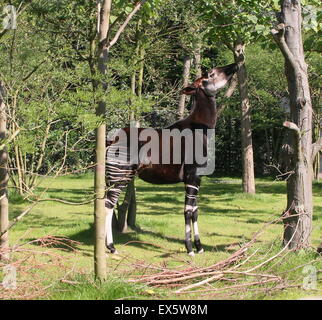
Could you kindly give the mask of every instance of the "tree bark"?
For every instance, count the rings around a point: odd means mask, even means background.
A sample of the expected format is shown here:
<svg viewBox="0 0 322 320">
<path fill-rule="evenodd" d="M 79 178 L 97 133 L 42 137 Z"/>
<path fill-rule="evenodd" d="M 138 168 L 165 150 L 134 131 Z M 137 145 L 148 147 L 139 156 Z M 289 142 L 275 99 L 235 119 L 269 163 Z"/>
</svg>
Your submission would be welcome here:
<svg viewBox="0 0 322 320">
<path fill-rule="evenodd" d="M 9 233 L 8 231 L 3 234 L 2 233 L 9 228 L 9 214 L 8 193 L 7 186 L 9 178 L 8 171 L 8 157 L 7 148 L 3 147 L 0 151 L 0 235 L 1 233 L 0 241 L 0 260 L 9 260 Z M 0 79 L 0 138 L 1 144 L 6 142 L 4 141 L 7 137 L 7 120 L 5 102 L 4 103 L 5 90 L 4 85 Z"/>
<path fill-rule="evenodd" d="M 242 177 L 243 191 L 246 193 L 255 194 L 255 182 L 254 167 L 253 150 L 252 137 L 251 122 L 250 105 L 248 93 L 248 81 L 247 72 L 245 64 L 245 46 L 242 41 L 236 41 L 234 45 L 234 54 L 235 62 L 239 64 L 237 75 L 238 81 L 238 85 L 241 102 L 241 133 L 242 155 Z"/>
<path fill-rule="evenodd" d="M 191 65 L 192 60 L 189 56 L 185 56 L 184 59 L 183 71 L 182 78 L 182 83 L 183 87 L 186 87 L 187 86 L 189 82 L 189 78 Z M 178 110 L 179 117 L 181 120 L 184 116 L 185 104 L 186 99 L 186 95 L 182 94 L 180 96 Z"/>
<path fill-rule="evenodd" d="M 305 62 L 301 30 L 302 19 L 300 1 L 296 0 L 283 0 L 281 4 L 281 11 L 278 16 L 280 24 L 277 29 L 272 30 L 272 34 L 282 53 L 285 59 L 285 72 L 287 79 L 290 98 L 290 115 L 291 121 L 283 124 L 291 130 L 289 136 L 289 144 L 293 152 L 288 155 L 291 167 L 294 172 L 287 181 L 287 207 L 284 213 L 284 230 L 283 243 L 291 249 L 300 249 L 310 245 L 310 236 L 312 228 L 313 203 L 312 198 L 312 165 L 316 152 L 319 148 L 319 141 L 312 146 L 312 106 L 308 80 L 307 67 Z"/>
</svg>

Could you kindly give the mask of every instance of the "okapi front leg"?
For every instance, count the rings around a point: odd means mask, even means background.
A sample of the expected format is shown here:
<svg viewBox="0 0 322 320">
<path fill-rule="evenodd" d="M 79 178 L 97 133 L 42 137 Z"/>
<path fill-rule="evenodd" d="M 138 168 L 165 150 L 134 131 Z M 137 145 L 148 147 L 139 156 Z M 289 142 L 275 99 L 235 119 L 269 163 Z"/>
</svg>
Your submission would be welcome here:
<svg viewBox="0 0 322 320">
<path fill-rule="evenodd" d="M 105 205 L 106 213 L 105 227 L 106 237 L 106 243 L 105 243 L 107 248 L 112 254 L 116 254 L 118 253 L 114 246 L 113 239 L 112 221 L 113 219 L 113 211 L 120 195 L 121 191 L 125 188 L 126 184 L 120 184 L 115 186 L 114 186 L 109 189 L 106 195 Z"/>
<path fill-rule="evenodd" d="M 194 212 L 193 210 L 192 219 L 194 234 L 194 242 L 196 249 L 198 253 L 203 253 L 204 251 L 204 250 L 201 244 L 199 233 L 197 220 L 198 218 L 198 208 L 196 205 Z"/>
<path fill-rule="evenodd" d="M 187 251 L 189 255 L 193 256 L 194 254 L 192 246 L 191 234 L 192 235 L 191 231 L 191 227 L 192 215 L 191 211 L 187 210 L 187 205 L 184 213 L 185 221 L 185 244 Z"/>
<path fill-rule="evenodd" d="M 198 214 L 197 197 L 199 189 L 199 186 L 196 185 L 186 184 L 185 210 L 184 214 L 185 216 L 185 223 L 186 235 L 185 242 L 187 250 L 189 255 L 194 255 L 192 248 L 191 233 L 191 224 L 193 225 L 194 237 L 194 243 L 198 253 L 202 253 L 204 251 L 201 244 L 197 222 Z"/>
<path fill-rule="evenodd" d="M 106 236 L 106 247 L 112 254 L 116 254 L 118 253 L 114 246 L 113 239 L 112 225 L 113 213 L 113 208 L 110 208 L 106 207 L 106 222 L 105 226 Z"/>
</svg>

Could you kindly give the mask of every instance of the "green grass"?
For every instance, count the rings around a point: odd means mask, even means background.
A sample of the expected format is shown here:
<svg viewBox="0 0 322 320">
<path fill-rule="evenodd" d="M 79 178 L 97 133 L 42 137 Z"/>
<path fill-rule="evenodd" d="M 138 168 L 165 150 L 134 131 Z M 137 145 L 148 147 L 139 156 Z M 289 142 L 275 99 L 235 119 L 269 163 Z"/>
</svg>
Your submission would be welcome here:
<svg viewBox="0 0 322 320">
<path fill-rule="evenodd" d="M 130 284 L 121 279 L 113 278 L 108 279 L 108 281 L 101 283 L 97 281 L 93 281 L 91 277 L 87 276 L 77 276 L 72 284 L 60 284 L 53 289 L 53 294 L 51 295 L 51 299 L 60 300 L 112 300 L 120 299 L 125 300 L 134 300 L 142 298 L 145 298 L 143 286 L 133 285 Z"/>
<path fill-rule="evenodd" d="M 138 211 L 137 220 L 138 230 L 122 234 L 114 233 L 114 242 L 122 257 L 127 257 L 124 261 L 116 260 L 109 256 L 107 262 L 110 280 L 101 285 L 90 280 L 93 274 L 93 245 L 94 241 L 93 218 L 93 208 L 91 204 L 75 206 L 52 201 L 41 202 L 11 230 L 10 239 L 12 244 L 41 237 L 47 235 L 66 237 L 80 242 L 77 253 L 56 248 L 57 253 L 66 257 L 66 261 L 75 267 L 75 271 L 69 276 L 72 280 L 76 279 L 76 284 L 57 284 L 49 289 L 49 297 L 53 299 L 116 299 L 130 297 L 160 299 L 172 298 L 188 299 L 189 296 L 174 296 L 170 290 L 153 289 L 153 293 L 148 295 L 145 287 L 134 286 L 124 282 L 130 268 L 128 264 L 136 259 L 149 263 L 177 266 L 191 263 L 202 266 L 210 265 L 229 256 L 240 244 L 250 240 L 253 234 L 262 227 L 264 223 L 279 217 L 285 208 L 286 198 L 286 183 L 272 181 L 268 179 L 256 179 L 257 195 L 242 194 L 241 179 L 228 177 L 212 178 L 205 177 L 202 182 L 199 201 L 199 228 L 205 253 L 192 259 L 186 255 L 184 245 L 184 220 L 183 216 L 184 194 L 184 186 L 180 184 L 176 185 L 152 185 L 139 180 L 136 181 Z M 58 198 L 74 202 L 86 200 L 93 194 L 93 179 L 90 174 L 68 177 L 61 177 L 57 179 L 47 178 L 40 182 L 37 192 L 45 192 L 44 198 Z M 314 228 L 312 234 L 312 245 L 317 247 L 321 241 L 322 219 L 322 183 L 314 183 Z M 280 247 L 283 228 L 282 223 L 270 226 L 260 238 L 255 248 L 260 248 L 261 255 L 265 257 L 266 248 L 273 247 L 277 253 Z M 301 253 L 289 253 L 281 264 L 275 267 L 281 272 L 312 261 L 312 251 Z M 257 299 L 296 299 L 312 293 L 298 289 L 290 289 L 267 295 L 258 295 Z M 19 196 L 10 193 L 10 205 L 11 219 L 19 214 L 28 204 Z M 59 279 L 65 275 L 59 268 L 47 275 L 46 281 Z M 302 268 L 296 271 L 293 276 L 301 277 Z M 77 274 L 83 275 L 80 281 Z M 251 298 L 250 294 L 242 298 Z M 318 295 L 314 291 L 311 295 Z"/>
</svg>

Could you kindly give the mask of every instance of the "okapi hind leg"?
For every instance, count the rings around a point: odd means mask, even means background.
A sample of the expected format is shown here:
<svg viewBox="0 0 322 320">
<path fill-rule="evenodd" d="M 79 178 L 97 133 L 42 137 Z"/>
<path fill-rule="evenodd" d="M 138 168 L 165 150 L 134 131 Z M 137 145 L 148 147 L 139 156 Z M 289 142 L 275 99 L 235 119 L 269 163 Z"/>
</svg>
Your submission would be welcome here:
<svg viewBox="0 0 322 320">
<path fill-rule="evenodd" d="M 112 208 L 108 208 L 106 205 L 105 208 L 106 212 L 105 229 L 106 235 L 105 240 L 105 244 L 107 249 L 113 254 L 118 254 L 118 253 L 114 246 L 113 240 L 112 221 L 113 217 L 113 213 L 114 209 Z"/>
<path fill-rule="evenodd" d="M 113 213 L 115 206 L 122 191 L 127 185 L 125 182 L 112 187 L 107 191 L 105 202 L 106 215 L 105 226 L 105 244 L 107 249 L 113 254 L 118 254 L 118 253 L 114 246 L 113 239 L 113 232 L 112 227 Z"/>
</svg>

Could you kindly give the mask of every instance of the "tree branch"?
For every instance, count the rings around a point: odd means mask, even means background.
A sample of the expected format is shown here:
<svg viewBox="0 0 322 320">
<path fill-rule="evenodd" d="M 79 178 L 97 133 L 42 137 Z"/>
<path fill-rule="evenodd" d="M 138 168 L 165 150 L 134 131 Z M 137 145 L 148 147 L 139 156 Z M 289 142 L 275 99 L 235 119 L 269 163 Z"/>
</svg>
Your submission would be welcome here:
<svg viewBox="0 0 322 320">
<path fill-rule="evenodd" d="M 120 27 L 116 33 L 114 37 L 109 43 L 107 47 L 107 50 L 109 50 L 118 40 L 120 36 L 132 18 L 136 13 L 136 12 L 140 10 L 141 6 L 148 0 L 143 0 L 139 2 L 138 2 L 133 9 L 124 22 Z"/>
<path fill-rule="evenodd" d="M 237 77 L 238 76 L 234 75 L 226 92 L 224 95 L 225 98 L 230 98 L 234 92 L 236 88 L 238 83 Z M 219 116 L 223 111 L 226 107 L 226 104 L 223 104 L 217 108 L 217 115 Z"/>
<path fill-rule="evenodd" d="M 5 142 L 0 145 L 0 150 L 3 150 L 10 142 L 14 140 L 17 135 L 18 135 L 21 130 L 20 128 L 16 130 L 10 137 L 5 140 Z"/>
<path fill-rule="evenodd" d="M 320 137 L 312 146 L 312 162 L 313 162 L 315 158 L 318 153 L 318 152 L 322 150 L 322 137 Z"/>
<path fill-rule="evenodd" d="M 287 121 L 286 120 L 283 124 L 283 126 L 288 128 L 294 131 L 295 131 L 299 138 L 301 135 L 301 133 L 299 128 L 295 123 Z"/>
<path fill-rule="evenodd" d="M 279 47 L 283 55 L 292 67 L 296 73 L 300 72 L 299 71 L 299 67 L 297 63 L 296 64 L 296 59 L 290 50 L 285 40 L 285 31 L 286 25 L 284 24 L 279 24 L 276 29 L 272 29 L 271 32 L 273 38 Z"/>
<path fill-rule="evenodd" d="M 300 144 L 301 138 L 301 132 L 299 128 L 295 123 L 287 121 L 286 120 L 283 124 L 283 126 L 293 131 L 296 135 L 295 148 L 294 150 L 296 154 L 298 162 L 302 162 L 303 160 L 303 155 Z"/>
</svg>

